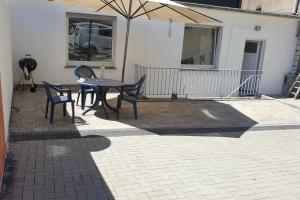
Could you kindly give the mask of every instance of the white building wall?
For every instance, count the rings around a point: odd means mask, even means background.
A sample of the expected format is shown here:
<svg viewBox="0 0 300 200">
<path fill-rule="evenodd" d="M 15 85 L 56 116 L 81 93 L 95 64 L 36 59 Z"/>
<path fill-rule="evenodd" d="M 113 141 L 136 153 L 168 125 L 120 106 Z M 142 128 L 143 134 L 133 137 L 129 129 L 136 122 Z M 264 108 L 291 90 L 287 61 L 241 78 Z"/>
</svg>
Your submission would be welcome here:
<svg viewBox="0 0 300 200">
<path fill-rule="evenodd" d="M 293 63 L 293 58 L 296 46 L 297 19 L 284 18 L 250 14 L 234 12 L 211 10 L 206 10 L 212 17 L 223 16 L 219 19 L 223 21 L 223 33 L 220 56 L 219 68 L 224 69 L 241 69 L 242 65 L 245 42 L 247 40 L 261 40 L 265 42 L 265 49 L 262 66 L 263 71 L 261 88 L 263 94 L 280 94 L 284 78 L 284 74 L 288 73 L 292 69 Z M 261 25 L 261 31 L 258 32 L 253 29 L 257 25 Z M 202 8 L 197 10 L 202 11 Z"/>
<path fill-rule="evenodd" d="M 12 14 L 13 49 L 13 61 L 15 68 L 15 78 L 14 76 L 16 82 L 19 77 L 21 72 L 17 66 L 19 59 L 23 57 L 28 53 L 38 61 L 38 67 L 34 72 L 34 76 L 36 83 L 40 83 L 43 80 L 47 80 L 51 82 L 55 82 L 67 84 L 74 84 L 73 75 L 73 69 L 65 68 L 67 56 L 66 45 L 67 34 L 66 19 L 66 12 L 88 13 L 95 14 L 95 13 L 71 7 L 66 7 L 66 6 L 45 0 L 42 1 L 38 0 L 10 0 L 9 4 Z M 139 20 L 134 20 L 132 24 L 128 60 L 128 65 L 133 66 L 135 62 L 142 63 L 144 59 L 145 41 L 143 37 L 145 31 L 143 22 L 142 25 Z M 106 76 L 121 79 L 121 70 L 122 64 L 125 34 L 125 20 L 118 16 L 117 23 L 116 38 L 115 67 L 118 69 L 112 69 L 106 71 Z M 128 74 L 132 74 L 133 68 L 128 67 Z M 132 79 L 133 77 L 128 76 L 127 79 Z M 100 73 L 100 70 L 96 70 L 96 73 Z"/>
<path fill-rule="evenodd" d="M 0 0 L 0 56 L 0 77 L 2 89 L 3 108 L 4 112 L 4 116 L 5 130 L 6 138 L 7 140 L 9 126 L 9 122 L 11 106 L 12 93 L 13 89 L 13 85 L 12 62 L 12 56 L 11 37 L 10 16 L 8 6 L 7 8 L 6 3 L 4 0 Z"/>
<path fill-rule="evenodd" d="M 222 21 L 222 36 L 221 40 L 218 67 L 220 69 L 236 69 L 241 70 L 242 66 L 245 43 L 246 40 L 260 40 L 265 42 L 265 50 L 263 58 L 262 66 L 263 76 L 262 74 L 261 90 L 263 94 L 280 94 L 285 74 L 292 70 L 293 64 L 293 59 L 296 46 L 296 36 L 298 19 L 292 18 L 286 18 L 262 15 L 257 15 L 245 13 L 221 10 L 217 10 L 197 7 L 192 7 L 196 10 Z M 168 38 L 166 31 L 167 23 L 162 28 L 161 35 L 153 30 L 148 30 L 148 40 L 151 45 L 148 45 L 148 66 L 158 66 L 179 67 L 180 63 L 183 35 L 183 24 L 178 23 L 173 29 L 177 32 L 172 35 L 172 39 Z M 253 29 L 257 25 L 261 25 L 261 31 L 258 32 Z M 171 43 L 165 42 L 171 40 L 175 43 Z M 227 89 L 222 93 L 227 94 Z M 161 41 L 159 42 L 152 42 L 154 41 Z M 152 24 L 148 26 L 154 26 Z"/>
<path fill-rule="evenodd" d="M 222 21 L 222 38 L 220 47 L 219 62 L 218 68 L 223 69 L 241 69 L 245 43 L 246 39 L 264 40 L 266 45 L 262 69 L 264 73 L 262 79 L 262 92 L 265 94 L 280 94 L 284 75 L 292 69 L 293 59 L 296 43 L 297 19 L 293 18 L 289 18 L 277 17 L 213 9 L 194 7 L 197 10 Z M 13 47 L 13 58 L 15 69 L 15 81 L 19 75 L 20 71 L 16 66 L 19 59 L 23 57 L 26 53 L 30 53 L 38 61 L 39 65 L 34 74 L 37 83 L 43 80 L 68 84 L 74 83 L 72 69 L 63 68 L 66 64 L 66 12 L 86 12 L 86 11 L 68 7 L 44 0 L 10 0 L 9 3 L 12 13 Z M 134 20 L 131 27 L 131 32 L 129 46 L 128 63 L 126 74 L 126 80 L 130 82 L 134 81 L 134 63 L 148 66 L 165 67 L 180 67 L 181 54 L 184 30 L 184 23 L 173 23 L 171 37 L 169 37 L 169 22 L 152 21 Z M 118 16 L 116 35 L 116 52 L 115 65 L 117 69 L 111 69 L 106 72 L 107 76 L 113 78 L 120 79 L 124 44 L 125 30 L 125 20 Z M 254 30 L 255 25 L 260 25 L 262 28 L 260 32 Z"/>
<path fill-rule="evenodd" d="M 297 0 L 243 0 L 242 3 L 242 9 L 256 10 L 257 6 L 261 6 L 261 10 L 265 12 L 271 12 L 288 13 L 292 13 L 296 10 L 295 9 L 297 2 Z"/>
</svg>

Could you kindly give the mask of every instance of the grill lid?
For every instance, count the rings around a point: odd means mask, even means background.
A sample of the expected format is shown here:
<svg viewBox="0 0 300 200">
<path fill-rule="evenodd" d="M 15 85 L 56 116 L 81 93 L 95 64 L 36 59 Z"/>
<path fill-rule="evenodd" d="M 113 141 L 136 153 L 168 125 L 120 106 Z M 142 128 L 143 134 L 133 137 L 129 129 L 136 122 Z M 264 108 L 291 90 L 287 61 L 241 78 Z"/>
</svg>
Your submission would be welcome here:
<svg viewBox="0 0 300 200">
<path fill-rule="evenodd" d="M 29 54 L 27 54 L 24 59 L 23 57 L 19 62 L 19 69 L 20 67 L 23 71 L 26 70 L 27 70 L 27 71 L 29 74 L 36 69 L 37 65 L 37 61 L 35 59 L 31 58 L 31 55 Z"/>
</svg>

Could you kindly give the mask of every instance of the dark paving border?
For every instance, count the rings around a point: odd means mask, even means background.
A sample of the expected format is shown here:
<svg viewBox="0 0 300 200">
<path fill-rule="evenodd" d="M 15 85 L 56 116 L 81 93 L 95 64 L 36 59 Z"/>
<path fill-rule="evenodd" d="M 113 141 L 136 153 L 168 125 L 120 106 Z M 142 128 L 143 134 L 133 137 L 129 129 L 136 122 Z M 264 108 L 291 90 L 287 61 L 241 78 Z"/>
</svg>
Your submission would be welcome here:
<svg viewBox="0 0 300 200">
<path fill-rule="evenodd" d="M 239 127 L 226 127 L 204 128 L 175 128 L 171 127 L 159 128 L 137 129 L 138 128 L 126 129 L 114 129 L 76 130 L 63 130 L 43 131 L 21 132 L 10 132 L 10 141 L 13 142 L 21 141 L 42 140 L 67 139 L 81 138 L 96 137 L 102 137 L 100 136 L 109 137 L 136 136 L 139 135 L 154 135 L 152 134 L 163 136 L 173 135 L 176 136 L 197 136 L 218 137 L 222 137 L 241 138 L 242 134 L 249 130 L 254 131 L 286 130 L 296 130 L 300 129 L 300 124 L 295 124 L 293 125 L 282 125 L 274 126 L 270 125 L 266 126 L 257 126 L 249 127 L 251 126 Z"/>
<path fill-rule="evenodd" d="M 102 135 L 98 135 L 92 134 L 89 136 L 85 136 L 87 137 L 82 136 L 80 132 L 76 130 L 68 130 L 66 131 L 54 131 L 34 132 L 11 132 L 9 138 L 10 142 L 24 141 L 41 140 L 46 140 L 65 139 L 71 139 L 93 137 L 97 136 L 99 137 Z"/>
<path fill-rule="evenodd" d="M 153 134 L 162 136 L 167 135 L 197 136 L 227 137 L 240 138 L 241 134 L 248 130 L 251 127 L 231 127 L 209 128 L 179 128 L 168 127 L 164 128 L 159 128 L 137 129 L 113 129 L 83 130 L 58 130 L 48 131 L 16 132 L 10 132 L 10 141 L 13 142 L 21 141 L 40 140 L 66 139 L 82 138 L 99 136 L 112 137 L 130 136 L 141 135 L 153 135 Z"/>
</svg>

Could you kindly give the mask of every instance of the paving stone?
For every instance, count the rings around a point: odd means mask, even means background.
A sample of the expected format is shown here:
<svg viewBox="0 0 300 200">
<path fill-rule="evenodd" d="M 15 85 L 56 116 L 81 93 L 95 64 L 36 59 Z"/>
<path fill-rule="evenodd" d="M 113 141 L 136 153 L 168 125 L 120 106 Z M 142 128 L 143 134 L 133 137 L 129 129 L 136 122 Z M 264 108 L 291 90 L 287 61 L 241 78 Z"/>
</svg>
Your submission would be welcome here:
<svg viewBox="0 0 300 200">
<path fill-rule="evenodd" d="M 85 137 L 69 139 L 60 139 L 28 141 L 19 141 L 10 143 L 9 150 L 17 161 L 12 192 L 6 199 L 102 199 L 142 199 L 158 199 L 233 200 L 262 199 L 273 200 L 299 199 L 300 189 L 300 133 L 300 101 L 271 100 L 267 101 L 223 101 L 209 102 L 203 101 L 143 102 L 139 104 L 141 118 L 133 121 L 130 105 L 124 105 L 120 121 L 107 120 L 97 111 L 87 116 L 81 116 L 81 108 L 76 108 L 77 115 L 88 124 L 78 123 L 74 125 L 70 123 L 70 118 L 62 118 L 60 110 L 56 111 L 54 125 L 50 128 L 47 120 L 41 119 L 44 111 L 44 96 L 42 90 L 35 94 L 20 93 L 14 96 L 13 104 L 22 111 L 12 113 L 11 130 L 16 130 L 24 125 L 23 130 L 31 130 L 32 125 L 37 128 L 50 130 L 71 129 L 85 130 L 94 129 L 106 129 L 100 135 L 105 137 Z M 194 132 L 190 134 L 182 133 L 178 134 L 166 133 L 171 126 L 178 129 L 191 128 L 210 128 L 221 127 L 220 132 L 198 129 L 201 133 Z M 241 126 L 249 126 L 248 130 L 232 133 L 226 129 Z M 34 112 L 34 118 L 27 125 L 24 117 L 26 112 Z M 111 129 L 118 129 L 118 135 L 112 134 Z M 154 128 L 145 134 L 144 129 Z M 34 98 L 36 102 L 27 101 Z M 27 108 L 25 113 L 22 107 Z"/>
</svg>

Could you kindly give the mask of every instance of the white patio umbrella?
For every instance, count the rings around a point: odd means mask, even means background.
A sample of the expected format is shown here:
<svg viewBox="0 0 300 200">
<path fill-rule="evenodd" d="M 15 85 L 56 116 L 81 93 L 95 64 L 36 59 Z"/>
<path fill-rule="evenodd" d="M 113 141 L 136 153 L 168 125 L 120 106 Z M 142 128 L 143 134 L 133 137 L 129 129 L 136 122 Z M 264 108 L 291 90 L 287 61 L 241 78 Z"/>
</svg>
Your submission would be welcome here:
<svg viewBox="0 0 300 200">
<path fill-rule="evenodd" d="M 168 0 L 48 0 L 52 1 L 78 7 L 85 8 L 98 12 L 102 11 L 106 13 L 118 14 L 127 19 L 127 25 L 124 54 L 123 61 L 122 77 L 122 81 L 124 81 L 124 76 L 126 64 L 128 41 L 129 37 L 130 23 L 132 19 L 139 17 L 151 20 L 153 19 L 160 20 L 172 21 L 176 22 L 195 23 L 220 22 L 220 21 L 198 12 L 178 3 Z"/>
</svg>

